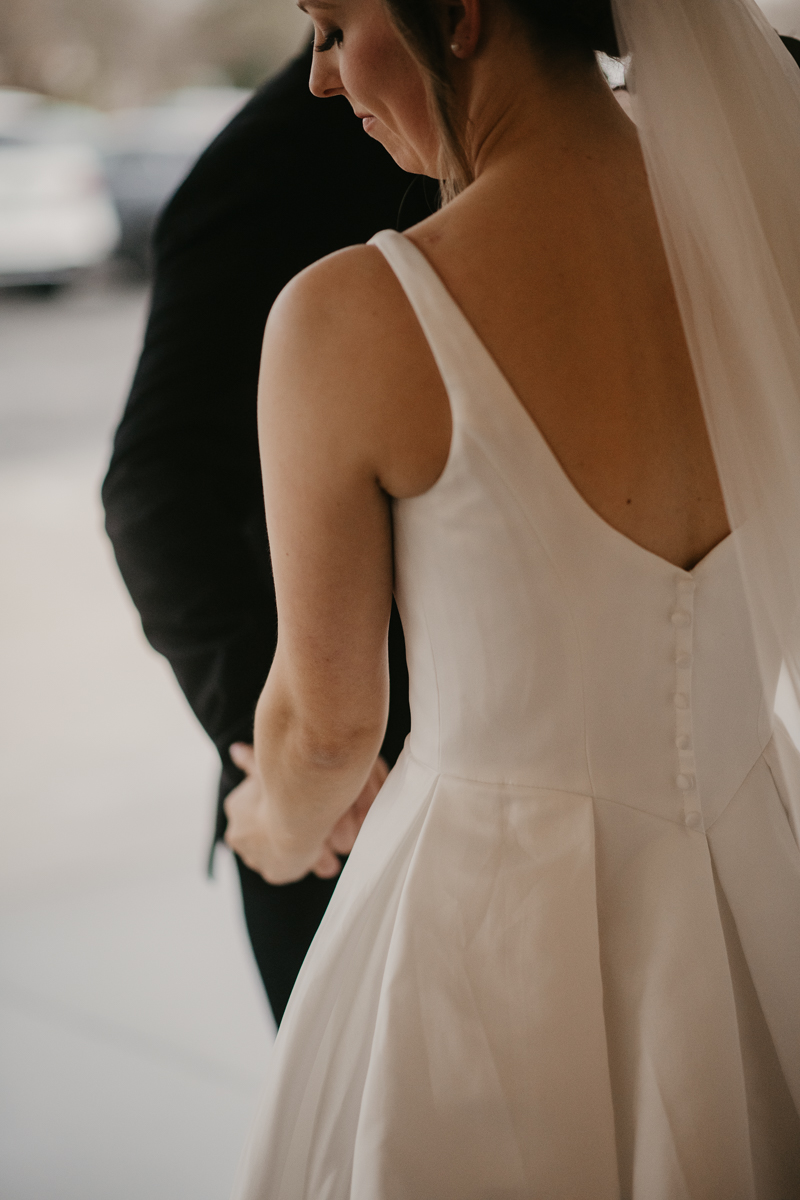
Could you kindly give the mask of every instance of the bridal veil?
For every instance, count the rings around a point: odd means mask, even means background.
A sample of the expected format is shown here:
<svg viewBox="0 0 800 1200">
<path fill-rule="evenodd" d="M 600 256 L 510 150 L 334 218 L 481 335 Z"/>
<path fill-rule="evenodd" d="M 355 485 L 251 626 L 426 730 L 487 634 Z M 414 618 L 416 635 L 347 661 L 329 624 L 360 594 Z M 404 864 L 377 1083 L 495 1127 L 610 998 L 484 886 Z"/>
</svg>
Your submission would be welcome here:
<svg viewBox="0 0 800 1200">
<path fill-rule="evenodd" d="M 800 70 L 753 0 L 614 0 L 614 16 L 622 52 L 629 56 L 628 85 L 655 204 L 737 550 L 763 670 L 780 655 L 796 696 L 800 697 Z"/>
</svg>

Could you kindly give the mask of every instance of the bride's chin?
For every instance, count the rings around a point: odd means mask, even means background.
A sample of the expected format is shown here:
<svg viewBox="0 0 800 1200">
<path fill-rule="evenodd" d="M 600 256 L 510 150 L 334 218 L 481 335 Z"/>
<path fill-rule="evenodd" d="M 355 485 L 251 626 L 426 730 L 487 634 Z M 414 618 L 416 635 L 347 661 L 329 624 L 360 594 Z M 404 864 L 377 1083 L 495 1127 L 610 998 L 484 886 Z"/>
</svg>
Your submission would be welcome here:
<svg viewBox="0 0 800 1200">
<path fill-rule="evenodd" d="M 377 120 L 373 119 L 372 127 L 367 130 L 369 136 L 380 143 L 402 170 L 412 174 L 434 175 L 428 164 L 423 162 L 420 155 L 414 148 L 403 142 L 394 134 L 382 127 Z"/>
</svg>

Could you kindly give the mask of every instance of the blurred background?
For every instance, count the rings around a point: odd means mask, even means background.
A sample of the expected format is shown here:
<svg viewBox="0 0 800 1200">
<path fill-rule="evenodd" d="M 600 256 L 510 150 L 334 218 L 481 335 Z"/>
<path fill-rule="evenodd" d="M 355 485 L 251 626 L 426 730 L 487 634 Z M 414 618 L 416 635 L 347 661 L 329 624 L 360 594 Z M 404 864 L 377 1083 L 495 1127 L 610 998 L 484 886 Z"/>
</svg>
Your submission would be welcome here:
<svg viewBox="0 0 800 1200">
<path fill-rule="evenodd" d="M 217 780 L 216 755 L 192 717 L 166 665 L 147 647 L 104 536 L 98 496 L 113 433 L 131 379 L 147 311 L 150 232 L 158 212 L 198 154 L 256 87 L 300 47 L 307 23 L 288 0 L 3 0 L 0 4 L 0 772 L 0 1197 L 4 1200 L 225 1200 L 255 1103 L 274 1031 L 244 932 L 233 865 L 226 851 L 218 853 L 215 879 L 205 877 Z"/>
<path fill-rule="evenodd" d="M 2 0 L 0 18 L 0 283 L 52 290 L 91 264 L 105 260 L 111 251 L 131 268 L 146 272 L 153 219 L 201 149 L 242 104 L 251 91 L 299 48 L 307 22 L 290 0 Z"/>
<path fill-rule="evenodd" d="M 103 533 L 98 494 L 115 426 L 131 379 L 147 311 L 150 231 L 161 207 L 201 150 L 256 87 L 300 47 L 308 29 L 291 0 L 2 0 L 0 7 L 0 789 L 0 1197 L 4 1200 L 226 1200 L 274 1032 L 244 933 L 233 867 L 226 850 L 218 853 L 215 879 L 204 876 L 218 770 L 214 753 L 192 717 L 166 665 L 147 647 Z M 762 0 L 779 33 L 800 35 L 800 0 Z"/>
</svg>

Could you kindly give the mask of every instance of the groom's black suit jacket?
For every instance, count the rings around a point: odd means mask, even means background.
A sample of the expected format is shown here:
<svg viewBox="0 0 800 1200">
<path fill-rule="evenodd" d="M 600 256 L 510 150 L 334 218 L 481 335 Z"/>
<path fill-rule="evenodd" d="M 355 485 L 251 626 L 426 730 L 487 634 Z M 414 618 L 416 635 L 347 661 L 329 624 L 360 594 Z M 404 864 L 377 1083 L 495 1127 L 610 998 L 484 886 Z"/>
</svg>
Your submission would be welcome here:
<svg viewBox="0 0 800 1200">
<path fill-rule="evenodd" d="M 234 740 L 252 741 L 254 709 L 276 645 L 276 611 L 262 501 L 256 430 L 256 386 L 264 322 L 275 297 L 289 279 L 313 261 L 346 245 L 364 242 L 381 227 L 408 228 L 436 207 L 435 186 L 399 170 L 382 147 L 366 137 L 344 98 L 319 101 L 309 93 L 310 48 L 256 94 L 201 157 L 164 212 L 155 235 L 155 281 L 144 345 L 103 487 L 107 531 L 149 642 L 167 657 L 192 708 L 219 751 L 223 763 L 216 834 L 225 832 L 221 800 L 241 777 L 229 760 L 228 747 Z M 282 888 L 271 887 L 240 863 L 247 926 L 275 1015 L 278 1019 L 333 886 L 312 876 Z M 391 704 L 383 754 L 394 762 L 409 727 L 407 679 L 401 627 L 395 611 L 390 632 Z"/>
</svg>

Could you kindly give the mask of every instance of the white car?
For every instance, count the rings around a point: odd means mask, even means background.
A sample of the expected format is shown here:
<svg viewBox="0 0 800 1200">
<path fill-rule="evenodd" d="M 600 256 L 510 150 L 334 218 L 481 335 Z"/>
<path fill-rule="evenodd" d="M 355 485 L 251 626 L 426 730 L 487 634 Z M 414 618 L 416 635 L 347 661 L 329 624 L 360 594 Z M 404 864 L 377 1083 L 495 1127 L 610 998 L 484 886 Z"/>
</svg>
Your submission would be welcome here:
<svg viewBox="0 0 800 1200">
<path fill-rule="evenodd" d="M 105 181 L 98 155 L 90 146 L 77 144 L 38 144 L 11 137 L 0 137 L 0 285 L 52 285 L 66 281 L 78 270 L 104 261 L 114 249 L 120 237 L 119 220 Z"/>
</svg>

